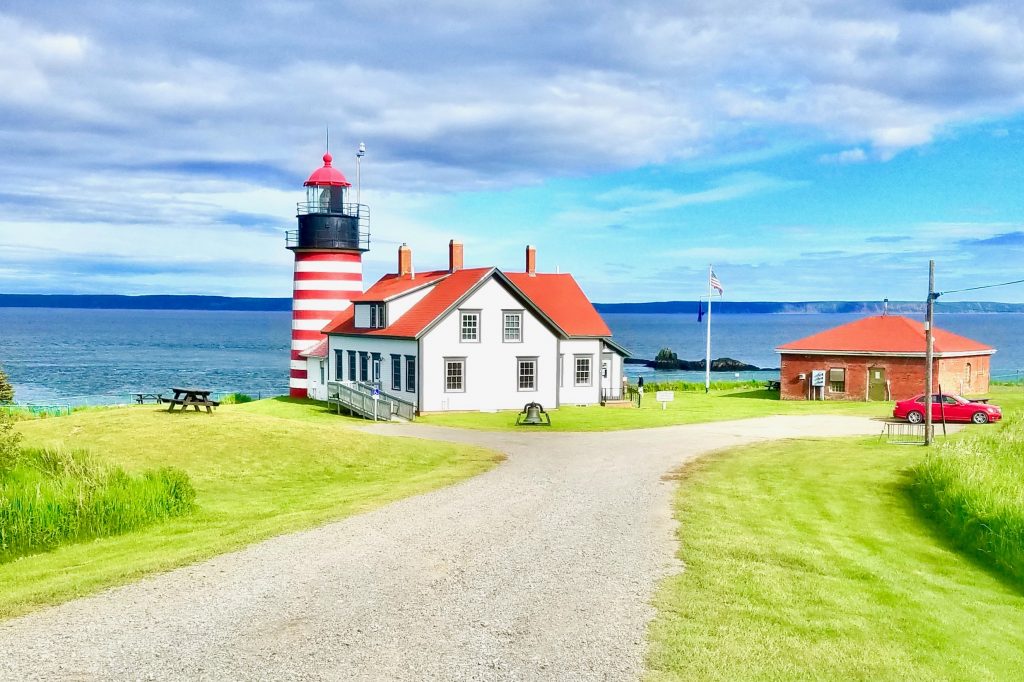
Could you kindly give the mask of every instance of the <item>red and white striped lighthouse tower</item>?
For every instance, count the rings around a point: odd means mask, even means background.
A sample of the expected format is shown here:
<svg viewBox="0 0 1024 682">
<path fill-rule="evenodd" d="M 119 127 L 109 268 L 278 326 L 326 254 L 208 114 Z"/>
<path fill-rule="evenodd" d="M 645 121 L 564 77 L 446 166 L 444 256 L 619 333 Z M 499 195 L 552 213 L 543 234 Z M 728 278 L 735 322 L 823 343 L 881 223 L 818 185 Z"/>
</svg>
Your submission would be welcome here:
<svg viewBox="0 0 1024 682">
<path fill-rule="evenodd" d="M 318 343 L 325 336 L 320 332 L 335 316 L 349 306 L 353 295 L 362 292 L 362 254 L 369 249 L 369 215 L 367 206 L 356 203 L 347 203 L 347 193 L 351 185 L 340 171 L 332 166 L 332 157 L 328 151 L 323 157 L 323 166 L 314 171 L 304 185 L 307 190 L 306 201 L 297 204 L 298 229 L 286 233 L 286 245 L 295 255 L 291 353 L 289 391 L 291 397 L 307 397 L 307 362 L 299 353 Z"/>
</svg>

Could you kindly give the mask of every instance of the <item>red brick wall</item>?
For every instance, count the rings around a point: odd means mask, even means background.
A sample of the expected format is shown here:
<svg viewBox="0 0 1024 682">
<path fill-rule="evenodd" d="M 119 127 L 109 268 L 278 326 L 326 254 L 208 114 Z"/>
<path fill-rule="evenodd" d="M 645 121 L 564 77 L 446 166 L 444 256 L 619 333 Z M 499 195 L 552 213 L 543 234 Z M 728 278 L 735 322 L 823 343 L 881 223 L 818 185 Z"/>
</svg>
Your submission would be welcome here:
<svg viewBox="0 0 1024 682">
<path fill-rule="evenodd" d="M 921 358 L 840 356 L 781 354 L 781 399 L 798 400 L 807 399 L 812 370 L 846 369 L 846 390 L 839 394 L 829 390 L 827 373 L 824 395 L 826 400 L 867 400 L 868 370 L 872 367 L 884 367 L 889 384 L 891 400 L 907 399 L 923 392 L 925 377 L 925 364 Z M 971 386 L 963 386 L 963 393 L 984 393 L 988 392 L 989 372 L 989 356 L 981 355 L 958 358 L 945 358 L 936 360 L 933 380 L 935 389 L 941 384 L 944 390 L 951 392 L 960 392 L 965 375 L 965 364 L 971 363 Z M 805 379 L 797 378 L 800 373 L 805 374 Z"/>
</svg>

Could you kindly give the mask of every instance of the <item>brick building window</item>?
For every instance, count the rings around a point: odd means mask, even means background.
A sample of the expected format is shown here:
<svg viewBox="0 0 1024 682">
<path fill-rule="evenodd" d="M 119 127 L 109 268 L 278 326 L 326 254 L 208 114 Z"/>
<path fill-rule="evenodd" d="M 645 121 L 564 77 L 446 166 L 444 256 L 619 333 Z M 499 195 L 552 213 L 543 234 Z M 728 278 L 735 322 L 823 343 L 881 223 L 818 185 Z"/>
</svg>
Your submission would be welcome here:
<svg viewBox="0 0 1024 682">
<path fill-rule="evenodd" d="M 964 377 L 964 386 L 969 388 L 972 384 L 972 366 L 970 362 L 965 364 Z"/>
<path fill-rule="evenodd" d="M 829 391 L 832 393 L 845 393 L 845 368 L 833 368 L 829 370 L 828 382 L 829 380 Z"/>
</svg>

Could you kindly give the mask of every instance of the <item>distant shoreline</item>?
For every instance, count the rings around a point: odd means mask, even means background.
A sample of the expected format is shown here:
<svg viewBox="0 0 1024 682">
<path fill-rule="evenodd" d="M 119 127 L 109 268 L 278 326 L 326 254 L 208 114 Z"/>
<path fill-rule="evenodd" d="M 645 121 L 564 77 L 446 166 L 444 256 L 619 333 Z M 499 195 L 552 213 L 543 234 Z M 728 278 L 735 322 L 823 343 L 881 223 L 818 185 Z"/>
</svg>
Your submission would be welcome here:
<svg viewBox="0 0 1024 682">
<path fill-rule="evenodd" d="M 0 308 L 58 308 L 81 309 L 252 311 L 286 312 L 291 310 L 292 298 L 283 298 L 167 295 L 146 295 L 140 296 L 116 295 L 26 294 L 0 294 Z M 738 301 L 714 301 L 713 308 L 714 314 L 881 314 L 885 308 L 882 302 L 870 301 L 745 302 Z M 594 303 L 595 307 L 600 313 L 619 314 L 674 314 L 696 316 L 698 305 L 697 301 L 664 301 L 658 302 L 614 303 Z M 935 306 L 938 313 L 1024 313 L 1024 303 L 974 302 L 967 301 L 945 302 L 940 300 Z M 894 314 L 923 314 L 925 303 L 917 301 L 889 301 L 888 312 Z"/>
</svg>

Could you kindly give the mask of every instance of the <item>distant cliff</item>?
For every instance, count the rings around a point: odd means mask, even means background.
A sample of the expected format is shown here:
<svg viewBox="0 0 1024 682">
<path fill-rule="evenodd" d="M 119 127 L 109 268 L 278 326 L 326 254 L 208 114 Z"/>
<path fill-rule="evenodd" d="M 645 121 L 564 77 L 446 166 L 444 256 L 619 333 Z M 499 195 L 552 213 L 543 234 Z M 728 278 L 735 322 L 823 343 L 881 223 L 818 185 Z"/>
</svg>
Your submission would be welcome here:
<svg viewBox="0 0 1024 682">
<path fill-rule="evenodd" d="M 823 301 L 801 302 L 753 302 L 713 301 L 713 313 L 730 314 L 771 314 L 826 313 L 879 314 L 883 312 L 884 304 L 878 301 Z M 696 316 L 698 305 L 697 301 L 666 301 L 662 302 L 623 303 L 595 303 L 597 310 L 603 313 L 681 314 Z M 989 302 L 945 302 L 940 299 L 936 304 L 936 311 L 946 313 L 1024 313 L 1024 304 Z M 925 306 L 921 301 L 889 301 L 888 310 L 892 314 L 923 314 Z"/>
</svg>

